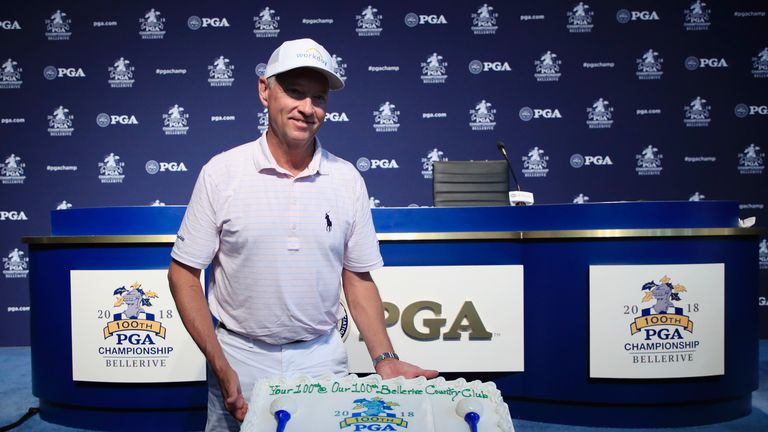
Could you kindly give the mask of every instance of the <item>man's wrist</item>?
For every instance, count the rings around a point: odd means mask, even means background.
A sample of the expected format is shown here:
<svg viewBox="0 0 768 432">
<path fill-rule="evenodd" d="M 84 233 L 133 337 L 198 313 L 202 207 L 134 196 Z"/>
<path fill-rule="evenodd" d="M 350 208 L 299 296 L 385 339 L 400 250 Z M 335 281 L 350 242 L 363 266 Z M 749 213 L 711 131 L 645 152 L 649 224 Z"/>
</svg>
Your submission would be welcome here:
<svg viewBox="0 0 768 432">
<path fill-rule="evenodd" d="M 399 356 L 394 352 L 384 352 L 372 359 L 374 369 L 381 361 L 388 359 L 392 359 L 399 360 Z"/>
</svg>

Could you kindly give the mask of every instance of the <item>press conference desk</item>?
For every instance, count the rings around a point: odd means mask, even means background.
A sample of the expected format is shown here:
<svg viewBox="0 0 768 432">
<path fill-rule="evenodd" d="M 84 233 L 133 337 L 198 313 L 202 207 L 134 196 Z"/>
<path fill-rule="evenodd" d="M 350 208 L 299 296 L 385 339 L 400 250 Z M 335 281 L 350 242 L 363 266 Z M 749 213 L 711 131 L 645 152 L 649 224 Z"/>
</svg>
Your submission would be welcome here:
<svg viewBox="0 0 768 432">
<path fill-rule="evenodd" d="M 495 381 L 510 406 L 513 418 L 572 424 L 635 427 L 662 427 L 714 423 L 749 414 L 752 394 L 758 384 L 757 246 L 760 229 L 739 229 L 737 202 L 652 202 L 489 208 L 431 208 L 373 209 L 373 216 L 386 265 L 390 266 L 522 265 L 524 269 L 525 367 L 523 372 L 493 372 L 468 370 L 458 375 Z M 169 207 L 78 209 L 52 212 L 52 237 L 25 238 L 30 247 L 33 392 L 41 401 L 41 415 L 48 421 L 74 426 L 126 430 L 136 423 L 162 425 L 167 431 L 201 427 L 204 421 L 205 387 L 203 382 L 160 384 L 85 383 L 72 380 L 69 275 L 72 269 L 142 269 L 167 267 L 170 249 L 185 208 Z M 724 374 L 694 378 L 638 379 L 590 378 L 589 333 L 589 266 L 600 265 L 700 264 L 723 263 L 724 269 Z"/>
</svg>

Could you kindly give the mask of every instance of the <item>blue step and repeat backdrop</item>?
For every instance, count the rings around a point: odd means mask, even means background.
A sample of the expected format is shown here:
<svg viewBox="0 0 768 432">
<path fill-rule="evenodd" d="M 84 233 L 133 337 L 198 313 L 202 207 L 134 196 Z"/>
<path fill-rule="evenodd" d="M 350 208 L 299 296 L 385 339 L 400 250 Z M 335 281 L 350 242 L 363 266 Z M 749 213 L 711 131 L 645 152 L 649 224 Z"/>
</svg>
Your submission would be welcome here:
<svg viewBox="0 0 768 432">
<path fill-rule="evenodd" d="M 743 217 L 756 216 L 760 226 L 768 214 L 765 164 L 768 145 L 768 4 L 763 1 L 464 1 L 186 1 L 62 1 L 6 2 L 0 9 L 0 254 L 3 262 L 0 301 L 0 346 L 29 344 L 28 256 L 20 236 L 48 235 L 51 210 L 103 206 L 186 204 L 200 167 L 215 154 L 258 137 L 266 124 L 266 114 L 257 97 L 257 81 L 271 52 L 284 40 L 310 36 L 324 45 L 334 57 L 347 88 L 331 95 L 329 111 L 320 136 L 327 148 L 356 165 L 367 182 L 373 207 L 430 206 L 432 161 L 500 159 L 495 143 L 504 141 L 524 188 L 535 193 L 537 204 L 626 200 L 738 200 Z M 764 237 L 755 256 L 761 262 L 762 318 L 768 317 L 768 248 Z M 768 335 L 768 320 L 763 319 L 763 335 Z"/>
</svg>

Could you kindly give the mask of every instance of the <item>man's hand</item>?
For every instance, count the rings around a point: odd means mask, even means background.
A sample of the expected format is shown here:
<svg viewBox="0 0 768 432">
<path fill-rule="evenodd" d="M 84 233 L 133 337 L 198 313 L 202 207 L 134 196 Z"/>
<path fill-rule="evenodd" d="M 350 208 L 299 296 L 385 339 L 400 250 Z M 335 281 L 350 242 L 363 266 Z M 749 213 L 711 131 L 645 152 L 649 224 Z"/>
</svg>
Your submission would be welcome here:
<svg viewBox="0 0 768 432">
<path fill-rule="evenodd" d="M 236 420 L 242 423 L 248 410 L 248 406 L 242 393 L 239 378 L 234 369 L 230 368 L 219 376 L 219 382 L 225 407 Z"/>
<path fill-rule="evenodd" d="M 395 359 L 386 359 L 379 362 L 375 367 L 376 373 L 384 379 L 393 378 L 401 376 L 408 379 L 422 376 L 428 379 L 434 378 L 438 376 L 438 371 L 434 370 L 429 370 L 423 369 L 418 366 L 402 361 Z"/>
</svg>

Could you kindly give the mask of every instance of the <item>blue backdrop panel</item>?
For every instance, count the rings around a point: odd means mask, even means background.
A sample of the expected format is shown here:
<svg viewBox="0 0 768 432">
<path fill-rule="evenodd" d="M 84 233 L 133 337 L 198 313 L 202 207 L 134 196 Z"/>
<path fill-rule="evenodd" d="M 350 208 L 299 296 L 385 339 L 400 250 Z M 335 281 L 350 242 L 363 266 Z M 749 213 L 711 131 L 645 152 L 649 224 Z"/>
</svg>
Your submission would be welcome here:
<svg viewBox="0 0 768 432">
<path fill-rule="evenodd" d="M 43 0 L 4 4 L 0 17 L 0 250 L 5 272 L 0 278 L 0 325 L 13 330 L 0 334 L 0 345 L 23 345 L 29 343 L 28 251 L 20 236 L 49 234 L 49 212 L 54 209 L 159 204 L 186 204 L 201 166 L 213 155 L 259 136 L 265 116 L 257 96 L 258 72 L 282 40 L 309 36 L 321 42 L 335 57 L 347 88 L 331 95 L 328 117 L 319 136 L 328 149 L 356 164 L 365 178 L 373 206 L 431 206 L 431 163 L 435 160 L 501 159 L 494 144 L 503 140 L 525 189 L 534 192 L 538 203 L 604 202 L 626 200 L 735 200 L 743 216 L 766 218 L 765 157 L 768 110 L 768 6 L 760 0 L 651 2 L 638 0 L 569 2 L 506 1 L 318 2 L 187 1 L 182 4 L 162 0 L 115 3 L 94 1 Z M 760 250 L 762 315 L 768 318 L 768 246 L 763 238 Z M 383 105 L 390 106 L 389 131 L 382 131 Z M 768 335 L 768 319 L 763 320 L 763 334 Z"/>
</svg>

